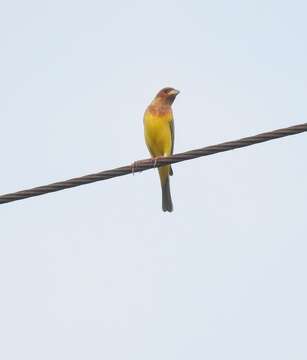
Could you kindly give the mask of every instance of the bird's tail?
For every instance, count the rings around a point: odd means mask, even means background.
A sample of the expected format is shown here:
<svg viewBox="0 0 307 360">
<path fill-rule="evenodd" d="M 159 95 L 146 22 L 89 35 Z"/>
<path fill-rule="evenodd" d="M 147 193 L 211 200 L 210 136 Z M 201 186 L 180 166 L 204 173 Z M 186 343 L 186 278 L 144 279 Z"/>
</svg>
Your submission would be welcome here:
<svg viewBox="0 0 307 360">
<path fill-rule="evenodd" d="M 170 166 L 164 166 L 159 168 L 159 172 L 161 184 L 162 194 L 162 208 L 164 212 L 166 211 L 171 212 L 173 211 L 173 207 L 171 195 L 170 190 L 170 183 L 169 178 Z"/>
</svg>

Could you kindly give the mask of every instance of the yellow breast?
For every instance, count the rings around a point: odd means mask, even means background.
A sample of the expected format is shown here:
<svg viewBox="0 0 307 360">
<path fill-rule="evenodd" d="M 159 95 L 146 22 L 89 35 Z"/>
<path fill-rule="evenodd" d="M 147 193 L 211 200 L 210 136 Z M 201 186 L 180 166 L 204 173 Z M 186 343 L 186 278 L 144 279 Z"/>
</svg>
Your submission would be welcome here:
<svg viewBox="0 0 307 360">
<path fill-rule="evenodd" d="M 167 156 L 171 154 L 172 144 L 172 139 L 170 123 L 172 121 L 173 117 L 171 112 L 167 112 L 166 114 L 153 114 L 146 110 L 144 117 L 144 130 L 145 140 L 148 148 L 152 156 L 156 157 L 159 156 Z"/>
</svg>

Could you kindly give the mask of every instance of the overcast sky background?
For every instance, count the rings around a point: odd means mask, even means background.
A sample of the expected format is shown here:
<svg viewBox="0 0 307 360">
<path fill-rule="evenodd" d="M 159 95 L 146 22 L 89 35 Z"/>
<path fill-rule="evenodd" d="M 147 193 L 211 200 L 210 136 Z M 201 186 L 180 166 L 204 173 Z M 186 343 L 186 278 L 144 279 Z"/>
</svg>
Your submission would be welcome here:
<svg viewBox="0 0 307 360">
<path fill-rule="evenodd" d="M 76 359 L 182 360 L 187 359 L 236 360 L 307 359 L 306 222 L 307 198 L 306 133 L 259 145 L 175 165 L 171 185 L 174 213 L 162 213 L 158 174 L 154 170 L 0 206 L 1 237 L 0 246 L 0 359 Z M 1 194 L 128 164 L 148 156 L 143 137 L 142 117 L 145 108 L 161 87 L 172 86 L 182 90 L 174 105 L 176 135 L 175 153 L 305 122 L 307 118 L 306 1 L 163 1 L 58 1 L 2 1 L 0 12 L 0 38 Z"/>
</svg>

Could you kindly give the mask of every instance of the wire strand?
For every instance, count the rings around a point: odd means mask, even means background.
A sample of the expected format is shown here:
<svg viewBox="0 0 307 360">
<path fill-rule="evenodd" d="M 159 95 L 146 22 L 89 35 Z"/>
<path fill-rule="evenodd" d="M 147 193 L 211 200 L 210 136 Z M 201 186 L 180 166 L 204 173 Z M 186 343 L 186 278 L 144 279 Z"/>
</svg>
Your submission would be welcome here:
<svg viewBox="0 0 307 360">
<path fill-rule="evenodd" d="M 176 163 L 204 156 L 208 156 L 214 154 L 248 146 L 284 137 L 301 133 L 307 131 L 307 123 L 302 124 L 280 129 L 270 132 L 261 133 L 257 135 L 223 143 L 176 154 L 171 156 L 154 159 L 146 159 L 134 162 L 133 164 L 109 170 L 99 172 L 67 180 L 16 192 L 7 194 L 0 196 L 0 204 L 2 204 L 24 199 L 41 195 L 66 189 L 83 185 L 116 177 L 123 176 L 128 174 L 140 172 L 165 165 Z"/>
</svg>

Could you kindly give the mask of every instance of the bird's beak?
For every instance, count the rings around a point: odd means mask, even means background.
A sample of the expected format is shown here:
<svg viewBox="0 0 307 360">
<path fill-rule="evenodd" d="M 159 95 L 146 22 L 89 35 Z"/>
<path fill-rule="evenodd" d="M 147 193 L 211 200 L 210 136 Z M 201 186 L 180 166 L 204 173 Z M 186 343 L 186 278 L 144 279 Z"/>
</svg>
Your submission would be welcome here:
<svg viewBox="0 0 307 360">
<path fill-rule="evenodd" d="M 170 91 L 169 94 L 169 95 L 176 96 L 180 93 L 180 91 L 175 89 L 174 89 Z"/>
</svg>

